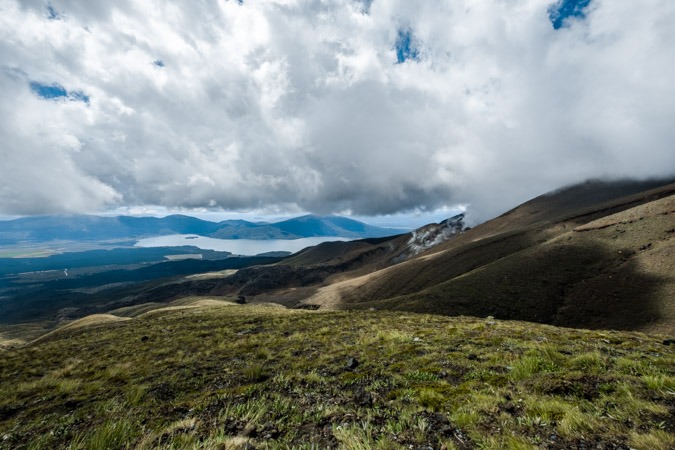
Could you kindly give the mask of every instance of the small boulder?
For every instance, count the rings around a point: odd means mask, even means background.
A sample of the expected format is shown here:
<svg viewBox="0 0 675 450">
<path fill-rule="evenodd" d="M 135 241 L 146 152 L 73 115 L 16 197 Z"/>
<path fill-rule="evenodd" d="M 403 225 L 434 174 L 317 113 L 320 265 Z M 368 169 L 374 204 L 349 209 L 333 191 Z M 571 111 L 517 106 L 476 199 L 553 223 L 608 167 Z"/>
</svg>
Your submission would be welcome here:
<svg viewBox="0 0 675 450">
<path fill-rule="evenodd" d="M 349 357 L 346 364 L 346 369 L 350 370 L 354 370 L 355 368 L 359 366 L 360 362 L 355 358 L 353 357 Z"/>
<path fill-rule="evenodd" d="M 359 387 L 354 394 L 354 400 L 357 405 L 368 407 L 372 407 L 373 403 L 374 403 L 372 394 L 364 389 L 363 387 Z"/>
<path fill-rule="evenodd" d="M 268 423 L 263 426 L 263 427 L 259 434 L 261 435 L 263 439 L 276 439 L 280 434 L 277 428 L 272 423 Z"/>
</svg>

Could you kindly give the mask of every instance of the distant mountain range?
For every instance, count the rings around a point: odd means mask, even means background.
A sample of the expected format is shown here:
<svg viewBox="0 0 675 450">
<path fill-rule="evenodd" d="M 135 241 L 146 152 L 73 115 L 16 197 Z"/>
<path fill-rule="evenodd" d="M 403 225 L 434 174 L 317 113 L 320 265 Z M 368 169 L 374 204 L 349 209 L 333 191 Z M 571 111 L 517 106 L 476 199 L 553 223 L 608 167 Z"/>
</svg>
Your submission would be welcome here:
<svg viewBox="0 0 675 450">
<path fill-rule="evenodd" d="M 57 240 L 74 241 L 96 241 L 157 236 L 175 234 L 190 234 L 225 239 L 295 239 L 309 237 L 377 238 L 401 234 L 400 230 L 381 228 L 344 217 L 307 215 L 275 223 L 257 223 L 240 220 L 229 220 L 216 223 L 182 215 L 172 215 L 161 218 L 124 216 L 106 217 L 87 215 L 59 215 L 27 217 L 6 221 L 0 221 L 0 245 L 10 245 L 25 242 L 45 242 Z"/>
</svg>

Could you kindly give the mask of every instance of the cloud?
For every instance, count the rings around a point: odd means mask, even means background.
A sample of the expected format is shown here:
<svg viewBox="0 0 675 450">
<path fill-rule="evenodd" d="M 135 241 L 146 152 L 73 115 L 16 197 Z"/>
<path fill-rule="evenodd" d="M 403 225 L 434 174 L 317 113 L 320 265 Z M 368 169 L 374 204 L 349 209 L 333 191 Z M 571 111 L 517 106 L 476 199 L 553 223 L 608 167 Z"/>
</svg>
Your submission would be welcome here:
<svg viewBox="0 0 675 450">
<path fill-rule="evenodd" d="M 7 0 L 0 4 L 0 181 L 0 214 L 29 214 L 65 211 L 95 211 L 109 208 L 152 204 L 171 208 L 300 209 L 320 213 L 348 211 L 364 216 L 465 204 L 474 217 L 487 218 L 543 192 L 591 177 L 655 177 L 675 174 L 675 89 L 670 76 L 675 69 L 675 5 L 666 0 L 646 0 L 638 6 L 629 0 L 553 1 L 448 1 L 419 3 L 400 0 L 306 0 L 118 2 Z M 44 87 L 56 89 L 55 99 L 39 93 Z"/>
</svg>

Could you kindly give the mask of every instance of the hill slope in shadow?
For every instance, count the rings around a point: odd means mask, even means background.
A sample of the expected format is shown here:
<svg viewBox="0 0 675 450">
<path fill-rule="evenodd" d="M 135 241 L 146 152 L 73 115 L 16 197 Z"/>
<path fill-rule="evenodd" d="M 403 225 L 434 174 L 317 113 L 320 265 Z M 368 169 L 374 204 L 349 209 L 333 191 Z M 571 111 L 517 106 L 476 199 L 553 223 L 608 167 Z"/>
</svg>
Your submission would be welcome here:
<svg viewBox="0 0 675 450">
<path fill-rule="evenodd" d="M 344 277 L 338 282 L 322 287 L 305 302 L 326 308 L 351 309 L 376 308 L 456 315 L 488 316 L 586 328 L 636 329 L 671 333 L 675 331 L 675 209 L 675 184 L 655 184 L 590 182 L 539 197 L 407 261 L 358 277 Z"/>
</svg>

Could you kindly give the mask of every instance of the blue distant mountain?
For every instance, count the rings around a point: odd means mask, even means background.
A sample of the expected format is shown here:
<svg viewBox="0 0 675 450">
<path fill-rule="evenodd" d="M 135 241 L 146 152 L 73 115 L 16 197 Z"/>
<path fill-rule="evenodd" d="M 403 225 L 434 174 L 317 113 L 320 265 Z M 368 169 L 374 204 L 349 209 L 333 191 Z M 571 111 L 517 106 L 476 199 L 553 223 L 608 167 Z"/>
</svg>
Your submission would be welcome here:
<svg viewBox="0 0 675 450">
<path fill-rule="evenodd" d="M 380 228 L 372 226 L 362 222 L 339 216 L 325 216 L 307 215 L 272 224 L 273 226 L 286 233 L 303 237 L 330 236 L 368 238 L 389 236 L 402 233 L 399 231 Z"/>
<path fill-rule="evenodd" d="M 58 215 L 27 217 L 6 221 L 0 221 L 0 245 L 8 245 L 26 242 L 45 242 L 58 240 L 71 241 L 96 241 L 145 237 L 175 234 L 190 234 L 225 239 L 292 239 L 324 236 L 328 237 L 361 238 L 383 237 L 400 234 L 399 230 L 375 227 L 346 217 L 306 215 L 276 223 L 257 223 L 240 220 L 229 220 L 216 223 L 182 215 L 171 215 L 163 218 L 122 216 L 106 217 L 87 215 Z"/>
</svg>

